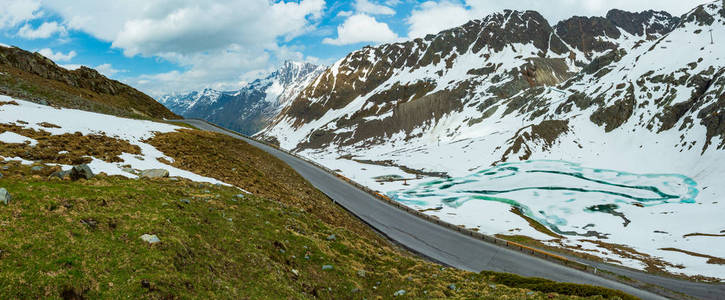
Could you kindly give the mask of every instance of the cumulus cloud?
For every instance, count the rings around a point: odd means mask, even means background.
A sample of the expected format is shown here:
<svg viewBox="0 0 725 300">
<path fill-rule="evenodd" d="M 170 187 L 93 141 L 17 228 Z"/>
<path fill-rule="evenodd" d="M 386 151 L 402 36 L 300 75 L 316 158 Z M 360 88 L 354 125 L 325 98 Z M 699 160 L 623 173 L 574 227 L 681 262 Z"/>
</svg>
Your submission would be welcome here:
<svg viewBox="0 0 725 300">
<path fill-rule="evenodd" d="M 38 53 L 56 62 L 65 62 L 69 61 L 74 58 L 77 54 L 75 51 L 71 51 L 65 54 L 61 52 L 55 52 L 51 49 L 49 48 L 45 48 L 38 51 Z"/>
<path fill-rule="evenodd" d="M 413 10 L 410 16 L 407 20 L 409 27 L 409 37 L 414 38 L 423 37 L 428 34 L 434 34 L 446 29 L 458 26 L 473 18 L 473 13 L 466 8 L 459 4 L 447 1 L 436 2 L 432 1 L 428 1 L 423 3 Z"/>
<path fill-rule="evenodd" d="M 36 19 L 42 15 L 39 11 L 41 5 L 40 0 L 24 0 L 20 1 L 16 0 L 0 0 L 0 7 L 3 7 L 0 11 L 0 29 L 11 28 L 29 20 Z"/>
<path fill-rule="evenodd" d="M 446 29 L 462 25 L 469 20 L 479 18 L 508 9 L 523 11 L 528 10 L 534 10 L 540 12 L 553 25 L 562 20 L 574 16 L 605 16 L 608 10 L 615 8 L 631 11 L 641 11 L 650 9 L 667 11 L 674 15 L 681 15 L 700 4 L 710 2 L 710 0 L 697 0 L 691 1 L 671 0 L 649 1 L 641 0 L 637 1 L 627 0 L 553 0 L 549 1 L 531 0 L 506 1 L 488 0 L 467 0 L 463 3 L 446 0 L 430 1 L 419 4 L 411 13 L 407 20 L 410 37 L 419 37 L 429 34 L 434 34 Z"/>
<path fill-rule="evenodd" d="M 362 42 L 370 42 L 377 43 L 394 41 L 398 39 L 398 37 L 389 27 L 386 23 L 379 22 L 373 17 L 363 14 L 358 14 L 350 17 L 342 24 L 337 29 L 337 38 L 325 38 L 322 43 L 333 45 L 343 45 L 354 44 Z"/>
<path fill-rule="evenodd" d="M 356 0 L 354 4 L 354 8 L 358 13 L 362 13 L 374 15 L 376 14 L 385 15 L 393 15 L 397 12 L 388 6 L 377 4 L 368 0 Z"/>
<path fill-rule="evenodd" d="M 111 64 L 107 63 L 96 66 L 94 69 L 100 73 L 107 77 L 110 77 L 118 73 L 123 72 L 127 72 L 127 70 L 123 70 L 115 69 Z"/>
<path fill-rule="evenodd" d="M 65 34 L 67 30 L 61 25 L 56 22 L 45 22 L 38 27 L 39 28 L 34 28 L 29 24 L 26 23 L 18 32 L 19 36 L 26 39 L 43 39 L 48 38 L 56 33 Z"/>
<path fill-rule="evenodd" d="M 101 40 L 111 42 L 112 47 L 121 49 L 126 56 L 158 57 L 179 65 L 183 70 L 127 79 L 127 81 L 145 84 L 145 91 L 158 91 L 163 88 L 169 91 L 196 89 L 203 86 L 239 84 L 238 75 L 268 66 L 280 48 L 279 44 L 313 30 L 324 12 L 325 0 L 278 1 L 258 0 L 235 1 L 221 0 L 189 0 L 167 1 L 130 0 L 122 1 L 70 0 L 44 0 L 44 7 L 62 17 L 67 28 L 85 32 Z"/>
</svg>

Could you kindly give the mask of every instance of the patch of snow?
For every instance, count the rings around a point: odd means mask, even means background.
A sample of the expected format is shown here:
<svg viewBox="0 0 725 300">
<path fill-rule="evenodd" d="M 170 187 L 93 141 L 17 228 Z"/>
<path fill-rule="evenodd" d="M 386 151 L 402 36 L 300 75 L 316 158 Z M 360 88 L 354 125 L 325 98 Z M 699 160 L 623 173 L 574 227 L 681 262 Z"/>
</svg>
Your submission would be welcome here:
<svg viewBox="0 0 725 300">
<path fill-rule="evenodd" d="M 33 139 L 23 136 L 13 132 L 12 132 L 7 131 L 0 134 L 0 142 L 13 144 L 14 143 L 22 144 L 28 142 L 31 146 L 35 146 L 37 143 L 37 141 Z"/>
<path fill-rule="evenodd" d="M 119 156 L 124 162 L 109 163 L 93 157 L 89 166 L 94 173 L 104 172 L 109 175 L 119 175 L 136 179 L 135 175 L 122 171 L 124 165 L 129 165 L 134 169 L 167 169 L 171 176 L 186 178 L 194 181 L 228 185 L 216 179 L 203 176 L 162 163 L 159 159 L 174 160 L 143 141 L 152 137 L 157 133 L 166 133 L 175 131 L 183 127 L 149 121 L 129 119 L 85 111 L 70 109 L 58 109 L 0 95 L 0 101 L 16 101 L 19 105 L 8 105 L 0 106 L 0 123 L 8 124 L 20 119 L 30 124 L 24 125 L 24 127 L 48 132 L 54 135 L 79 132 L 85 135 L 92 134 L 98 134 L 127 141 L 131 144 L 138 146 L 141 150 L 141 156 L 124 153 Z M 35 141 L 11 132 L 6 132 L 0 135 L 4 141 L 23 142 L 27 140 Z M 59 128 L 46 128 L 36 124 L 43 122 L 50 122 L 61 127 Z M 7 158 L 11 160 L 19 160 L 25 163 L 34 163 L 17 158 Z"/>
</svg>

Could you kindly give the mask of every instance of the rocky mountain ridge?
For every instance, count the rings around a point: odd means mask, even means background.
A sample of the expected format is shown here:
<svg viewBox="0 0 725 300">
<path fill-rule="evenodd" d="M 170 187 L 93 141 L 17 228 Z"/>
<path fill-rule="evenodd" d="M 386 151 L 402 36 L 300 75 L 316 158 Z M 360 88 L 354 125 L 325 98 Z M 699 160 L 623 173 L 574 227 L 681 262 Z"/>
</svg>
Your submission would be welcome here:
<svg viewBox="0 0 725 300">
<path fill-rule="evenodd" d="M 116 115 L 155 118 L 175 119 L 179 117 L 147 95 L 121 82 L 107 78 L 93 69 L 83 66 L 75 70 L 68 70 L 57 65 L 51 60 L 38 53 L 32 53 L 16 47 L 6 47 L 0 46 L 0 69 L 3 73 L 0 77 L 0 92 L 7 95 L 65 107 L 104 112 Z"/>
<path fill-rule="evenodd" d="M 323 67 L 308 63 L 286 61 L 279 69 L 262 78 L 253 81 L 239 90 L 233 91 L 218 91 L 210 88 L 179 95 L 168 95 L 161 97 L 158 101 L 174 112 L 188 118 L 201 118 L 247 134 L 254 134 L 269 124 L 274 117 L 296 97 L 300 90 L 304 87 L 322 71 Z"/>
<path fill-rule="evenodd" d="M 694 237 L 698 231 L 718 235 L 717 221 L 725 188 L 719 182 L 725 172 L 725 57 L 720 44 L 725 36 L 725 6 L 720 0 L 698 6 L 679 18 L 662 12 L 629 13 L 613 10 L 604 18 L 572 18 L 552 26 L 536 12 L 507 11 L 420 39 L 359 49 L 334 64 L 311 83 L 274 122 L 257 136 L 319 163 L 394 199 L 418 184 L 421 197 L 404 203 L 447 221 L 492 234 L 525 236 L 550 246 L 598 256 L 629 267 L 721 280 L 725 270 L 705 257 L 720 257 L 712 240 Z M 651 198 L 631 191 L 637 186 L 655 192 Z M 374 178 L 406 178 L 402 183 L 379 181 Z M 550 230 L 541 232 L 530 225 L 532 220 Z M 425 178 L 427 174 L 444 174 L 444 179 Z M 490 190 L 508 184 L 509 190 Z M 519 173 L 523 166 L 537 169 Z M 627 188 L 613 193 L 614 186 Z M 619 215 L 628 221 L 612 220 Z M 592 191 L 592 184 L 604 184 Z"/>
</svg>

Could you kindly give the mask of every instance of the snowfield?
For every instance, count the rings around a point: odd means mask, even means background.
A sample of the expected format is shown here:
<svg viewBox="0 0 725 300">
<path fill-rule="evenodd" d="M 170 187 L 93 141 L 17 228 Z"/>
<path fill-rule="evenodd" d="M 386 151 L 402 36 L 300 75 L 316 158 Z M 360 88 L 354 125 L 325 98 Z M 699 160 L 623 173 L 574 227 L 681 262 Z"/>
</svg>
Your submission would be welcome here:
<svg viewBox="0 0 725 300">
<path fill-rule="evenodd" d="M 164 169 L 169 171 L 170 176 L 186 178 L 194 181 L 228 185 L 213 178 L 206 177 L 162 163 L 159 159 L 173 161 L 173 159 L 165 155 L 152 146 L 141 141 L 153 137 L 155 133 L 168 133 L 182 128 L 177 126 L 149 121 L 129 119 L 73 109 L 58 109 L 0 95 L 0 101 L 15 101 L 20 105 L 0 105 L 0 123 L 9 124 L 13 123 L 21 127 L 49 132 L 54 135 L 79 132 L 85 135 L 90 134 L 99 134 L 123 140 L 140 147 L 142 155 L 134 155 L 125 153 L 120 156 L 124 161 L 117 163 L 111 163 L 95 158 L 88 165 L 95 174 L 103 172 L 109 175 L 119 175 L 131 178 L 137 178 L 137 175 L 124 171 L 122 166 L 130 165 L 132 169 L 142 170 L 151 169 Z M 12 132 L 2 132 L 0 136 L 0 143 L 23 143 L 28 141 L 32 147 L 36 141 Z M 61 128 L 49 128 L 38 125 L 44 122 L 53 123 Z M 16 158 L 6 158 L 4 160 L 17 160 L 27 164 L 32 164 L 32 162 Z M 73 166 L 63 165 L 64 171 L 69 169 Z M 28 123 L 19 125 L 18 120 Z"/>
</svg>

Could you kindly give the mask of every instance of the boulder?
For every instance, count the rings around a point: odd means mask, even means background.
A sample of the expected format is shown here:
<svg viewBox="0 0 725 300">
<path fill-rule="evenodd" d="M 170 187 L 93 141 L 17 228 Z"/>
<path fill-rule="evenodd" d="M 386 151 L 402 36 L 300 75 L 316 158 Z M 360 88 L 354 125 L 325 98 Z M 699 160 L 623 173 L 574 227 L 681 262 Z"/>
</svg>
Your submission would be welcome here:
<svg viewBox="0 0 725 300">
<path fill-rule="evenodd" d="M 145 170 L 141 171 L 140 176 L 142 178 L 148 178 L 152 179 L 157 178 L 164 178 L 169 177 L 169 171 L 168 171 L 164 169 L 147 169 L 149 170 Z"/>
<path fill-rule="evenodd" d="M 84 164 L 83 165 L 79 165 L 73 166 L 69 173 L 67 174 L 69 175 L 71 180 L 75 181 L 81 179 L 81 178 L 86 179 L 90 179 L 94 177 L 94 175 L 92 171 L 88 165 Z"/>
<path fill-rule="evenodd" d="M 51 178 L 54 177 L 60 178 L 62 180 L 69 177 L 69 176 L 71 172 L 72 171 L 69 170 L 65 171 L 59 171 L 55 172 L 50 175 Z"/>
<path fill-rule="evenodd" d="M 146 242 L 150 244 L 160 243 L 160 240 L 156 235 L 144 234 L 139 238 Z"/>
<path fill-rule="evenodd" d="M 0 188 L 0 203 L 7 205 L 9 204 L 9 202 L 12 198 L 8 191 L 4 188 Z"/>
</svg>

